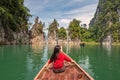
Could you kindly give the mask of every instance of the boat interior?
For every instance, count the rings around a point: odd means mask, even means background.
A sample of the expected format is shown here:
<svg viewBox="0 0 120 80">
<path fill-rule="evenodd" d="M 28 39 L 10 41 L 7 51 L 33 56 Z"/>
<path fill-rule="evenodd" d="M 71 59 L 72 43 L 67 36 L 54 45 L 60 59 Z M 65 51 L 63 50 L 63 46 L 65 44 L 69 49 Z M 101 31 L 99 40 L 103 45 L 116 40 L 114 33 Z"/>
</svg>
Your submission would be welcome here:
<svg viewBox="0 0 120 80">
<path fill-rule="evenodd" d="M 54 71 L 52 69 L 52 63 L 48 66 L 44 66 L 44 67 L 41 71 L 40 73 L 42 73 L 37 76 L 37 80 L 92 80 L 90 79 L 89 79 L 89 75 L 88 77 L 82 69 L 81 71 L 81 69 L 78 65 L 77 66 L 75 62 L 69 63 L 71 62 L 64 62 L 66 68 L 64 72 L 60 73 L 54 73 Z"/>
</svg>

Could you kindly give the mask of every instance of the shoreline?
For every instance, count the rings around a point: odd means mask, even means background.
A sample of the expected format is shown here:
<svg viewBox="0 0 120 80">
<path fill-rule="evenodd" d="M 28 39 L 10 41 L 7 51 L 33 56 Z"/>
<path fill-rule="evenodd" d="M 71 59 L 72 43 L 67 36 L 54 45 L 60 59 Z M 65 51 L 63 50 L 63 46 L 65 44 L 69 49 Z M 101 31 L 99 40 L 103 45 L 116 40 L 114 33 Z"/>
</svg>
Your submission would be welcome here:
<svg viewBox="0 0 120 80">
<path fill-rule="evenodd" d="M 42 45 L 40 44 L 47 45 L 57 45 L 54 43 L 47 43 L 43 41 L 38 43 L 36 42 L 37 43 L 25 44 L 0 44 L 1 46 L 4 45 Z M 87 44 L 90 45 L 101 45 L 101 43 L 97 42 L 82 42 L 80 43 L 85 43 L 87 46 Z M 69 45 L 80 45 L 75 43 L 77 42 L 69 42 Z M 67 44 L 66 40 L 65 42 L 60 43 L 62 42 L 58 43 L 61 45 L 67 45 Z M 113 42 L 112 45 L 120 45 L 120 41 L 119 43 L 117 42 Z M 106 45 L 108 44 L 103 44 Z"/>
<path fill-rule="evenodd" d="M 90 44 L 92 45 L 97 44 L 95 45 L 100 44 L 102 43 L 99 42 L 83 42 L 86 44 Z M 120 45 L 120 42 L 113 42 L 112 45 Z M 107 44 L 106 43 L 106 45 L 107 45 Z"/>
</svg>

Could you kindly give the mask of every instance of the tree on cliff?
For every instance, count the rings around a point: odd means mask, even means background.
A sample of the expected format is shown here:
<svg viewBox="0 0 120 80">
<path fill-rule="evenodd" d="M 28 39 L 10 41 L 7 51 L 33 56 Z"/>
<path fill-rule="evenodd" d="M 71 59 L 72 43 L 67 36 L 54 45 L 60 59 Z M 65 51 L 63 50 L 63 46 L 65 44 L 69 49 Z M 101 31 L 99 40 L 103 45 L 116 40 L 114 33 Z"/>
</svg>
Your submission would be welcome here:
<svg viewBox="0 0 120 80">
<path fill-rule="evenodd" d="M 0 26 L 4 27 L 4 29 L 10 28 L 12 30 L 16 32 L 17 31 L 18 31 L 22 29 L 23 30 L 28 30 L 27 22 L 29 17 L 32 15 L 29 14 L 29 10 L 24 6 L 24 0 L 0 0 Z"/>
<path fill-rule="evenodd" d="M 80 26 L 81 21 L 74 19 L 72 20 L 74 21 L 71 21 L 68 28 L 69 32 L 69 37 L 70 35 L 71 40 L 75 40 L 78 39 L 76 40 L 87 41 L 92 41 L 91 34 L 91 32 L 87 29 L 83 27 Z"/>
<path fill-rule="evenodd" d="M 69 32 L 69 35 L 72 41 L 73 40 L 79 39 L 80 35 L 79 36 L 80 30 L 80 25 L 79 25 L 81 21 L 74 19 L 72 20 L 74 21 L 71 21 L 68 28 Z"/>
<path fill-rule="evenodd" d="M 59 24 L 55 18 L 54 20 L 49 26 L 49 35 L 53 35 L 53 34 L 57 35 L 55 34 L 58 33 L 58 28 Z"/>
<path fill-rule="evenodd" d="M 89 29 L 81 27 L 80 26 L 80 31 L 79 36 L 80 34 L 80 39 L 81 41 L 85 41 L 88 42 L 93 41 L 92 38 L 91 34 L 92 36 L 92 34 L 89 30 Z"/>
<path fill-rule="evenodd" d="M 30 37 L 33 38 L 37 36 L 39 36 L 43 34 L 43 27 L 46 25 L 41 21 L 39 21 L 39 17 L 36 17 L 35 19 L 35 23 L 31 29 L 30 32 Z"/>
<path fill-rule="evenodd" d="M 67 38 L 66 33 L 66 31 L 64 27 L 61 27 L 58 31 L 58 35 L 59 39 L 66 39 Z"/>
</svg>

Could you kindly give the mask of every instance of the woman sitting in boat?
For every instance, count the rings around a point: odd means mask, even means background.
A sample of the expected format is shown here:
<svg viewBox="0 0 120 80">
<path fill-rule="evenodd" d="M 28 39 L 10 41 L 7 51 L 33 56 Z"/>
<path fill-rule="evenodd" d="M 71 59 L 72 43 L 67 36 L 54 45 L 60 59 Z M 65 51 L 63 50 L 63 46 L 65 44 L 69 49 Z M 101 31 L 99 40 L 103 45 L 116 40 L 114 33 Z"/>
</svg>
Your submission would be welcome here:
<svg viewBox="0 0 120 80">
<path fill-rule="evenodd" d="M 65 61 L 71 62 L 71 59 L 65 55 L 63 51 L 62 50 L 62 46 L 58 45 L 56 45 L 54 49 L 54 51 L 49 61 L 48 62 L 49 65 L 52 61 L 53 63 L 53 71 L 56 73 L 64 72 L 65 71 L 65 67 L 64 62 Z"/>
</svg>

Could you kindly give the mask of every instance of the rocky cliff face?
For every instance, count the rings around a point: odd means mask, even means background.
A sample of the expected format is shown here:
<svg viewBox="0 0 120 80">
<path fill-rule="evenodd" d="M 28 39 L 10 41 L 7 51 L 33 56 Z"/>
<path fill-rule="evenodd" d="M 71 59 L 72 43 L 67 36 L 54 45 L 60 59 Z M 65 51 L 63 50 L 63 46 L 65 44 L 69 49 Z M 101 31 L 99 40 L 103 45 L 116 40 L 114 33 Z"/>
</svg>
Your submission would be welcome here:
<svg viewBox="0 0 120 80">
<path fill-rule="evenodd" d="M 103 19 L 107 17 L 107 16 L 111 16 L 113 18 L 115 17 L 113 16 L 112 15 L 116 15 L 115 14 L 116 13 L 117 16 L 116 17 L 118 17 L 117 9 L 120 7 L 119 5 L 120 3 L 119 4 L 120 1 L 118 0 L 115 1 L 109 0 L 110 1 L 106 0 L 99 0 L 99 1 L 95 14 L 93 18 L 90 22 L 89 26 L 92 26 L 99 21 L 100 21 L 101 18 L 103 18 Z M 109 18 L 107 18 L 107 22 L 111 22 L 113 21 Z M 115 12 L 115 13 L 114 14 L 112 13 Z M 117 5 L 117 3 L 118 3 L 118 4 Z M 105 23 L 104 22 L 104 24 L 105 24 Z"/>
<path fill-rule="evenodd" d="M 37 17 L 36 16 L 35 23 L 30 31 L 30 40 L 31 44 L 41 44 L 46 43 L 46 40 L 48 44 L 54 45 L 59 44 L 63 44 L 67 42 L 64 40 L 62 40 L 58 39 L 58 31 L 57 33 L 58 29 L 57 26 L 59 26 L 55 23 L 57 23 L 55 19 L 49 26 L 50 27 L 45 29 L 44 27 L 44 31 L 46 31 L 46 33 L 43 32 L 43 30 L 44 24 L 40 21 L 39 23 L 39 18 Z"/>
<path fill-rule="evenodd" d="M 48 43 L 51 44 L 57 44 L 58 42 L 58 37 L 56 31 L 55 30 L 51 32 L 49 30 L 48 32 Z"/>
<path fill-rule="evenodd" d="M 100 42 L 105 41 L 106 41 L 106 38 L 110 36 L 115 40 L 113 41 L 118 41 L 116 40 L 120 41 L 120 36 L 119 38 L 120 34 L 119 36 L 120 32 L 120 23 L 119 18 L 120 20 L 120 13 L 119 15 L 120 11 L 119 13 L 120 7 L 120 0 L 114 0 L 116 1 L 110 0 L 99 0 L 98 6 L 97 7 L 96 12 L 93 18 L 90 22 L 89 26 L 92 28 L 94 28 L 94 35 L 96 35 L 97 41 L 102 41 Z"/>
<path fill-rule="evenodd" d="M 32 28 L 29 32 L 22 30 L 18 32 L 15 32 L 9 28 L 4 29 L 1 25 L 0 28 L 0 45 L 4 45 L 15 44 L 31 44 L 29 43 L 34 44 L 39 44 L 44 43 L 45 39 L 44 41 L 43 27 L 45 25 L 41 22 L 42 21 L 38 22 L 39 18 L 38 17 L 35 19 L 35 23 Z"/>
<path fill-rule="evenodd" d="M 99 1 L 95 14 L 93 18 L 90 22 L 89 26 L 92 26 L 96 23 L 98 23 L 96 22 L 100 20 L 100 16 L 101 16 L 103 12 L 104 14 L 104 12 L 107 7 L 103 7 L 105 6 L 106 3 L 107 5 L 107 0 L 99 0 Z M 105 12 L 108 13 L 110 12 Z M 105 15 L 107 15 L 106 13 Z M 104 17 L 103 16 L 103 18 L 104 18 Z"/>
<path fill-rule="evenodd" d="M 4 29 L 1 25 L 0 27 L 0 44 L 4 44 L 5 43 L 4 36 L 5 36 Z"/>
<path fill-rule="evenodd" d="M 27 32 L 25 31 L 15 32 L 8 28 L 9 29 L 4 29 L 1 25 L 0 28 L 0 45 L 6 45 L 13 44 L 11 45 L 20 44 L 29 44 L 29 36 Z"/>
<path fill-rule="evenodd" d="M 56 19 L 54 19 L 52 23 L 49 25 L 48 34 L 48 43 L 51 44 L 58 44 L 58 27 L 59 25 Z"/>
<path fill-rule="evenodd" d="M 40 45 L 46 43 L 45 37 L 45 33 L 43 31 L 43 27 L 45 26 L 44 23 L 43 24 L 40 20 L 39 22 L 39 17 L 37 17 L 36 16 L 35 21 L 34 25 L 33 25 L 31 30 L 29 32 L 22 30 L 18 32 L 15 32 L 9 28 L 5 29 L 1 26 L 0 27 L 0 45 L 4 44 L 8 45 L 6 44 L 31 44 Z M 55 19 L 53 23 L 52 22 L 49 29 L 48 30 L 48 36 L 47 38 L 48 44 L 56 45 L 57 44 L 67 44 L 67 40 L 63 39 L 59 39 L 58 34 L 58 27 L 57 29 L 56 25 L 55 21 L 56 23 Z M 69 44 L 78 44 L 79 46 L 78 41 L 69 41 Z"/>
<path fill-rule="evenodd" d="M 33 44 L 38 44 L 45 43 L 45 40 L 43 30 L 44 24 L 40 21 L 39 23 L 39 17 L 36 17 L 35 19 L 35 23 L 30 31 L 30 43 Z"/>
</svg>

